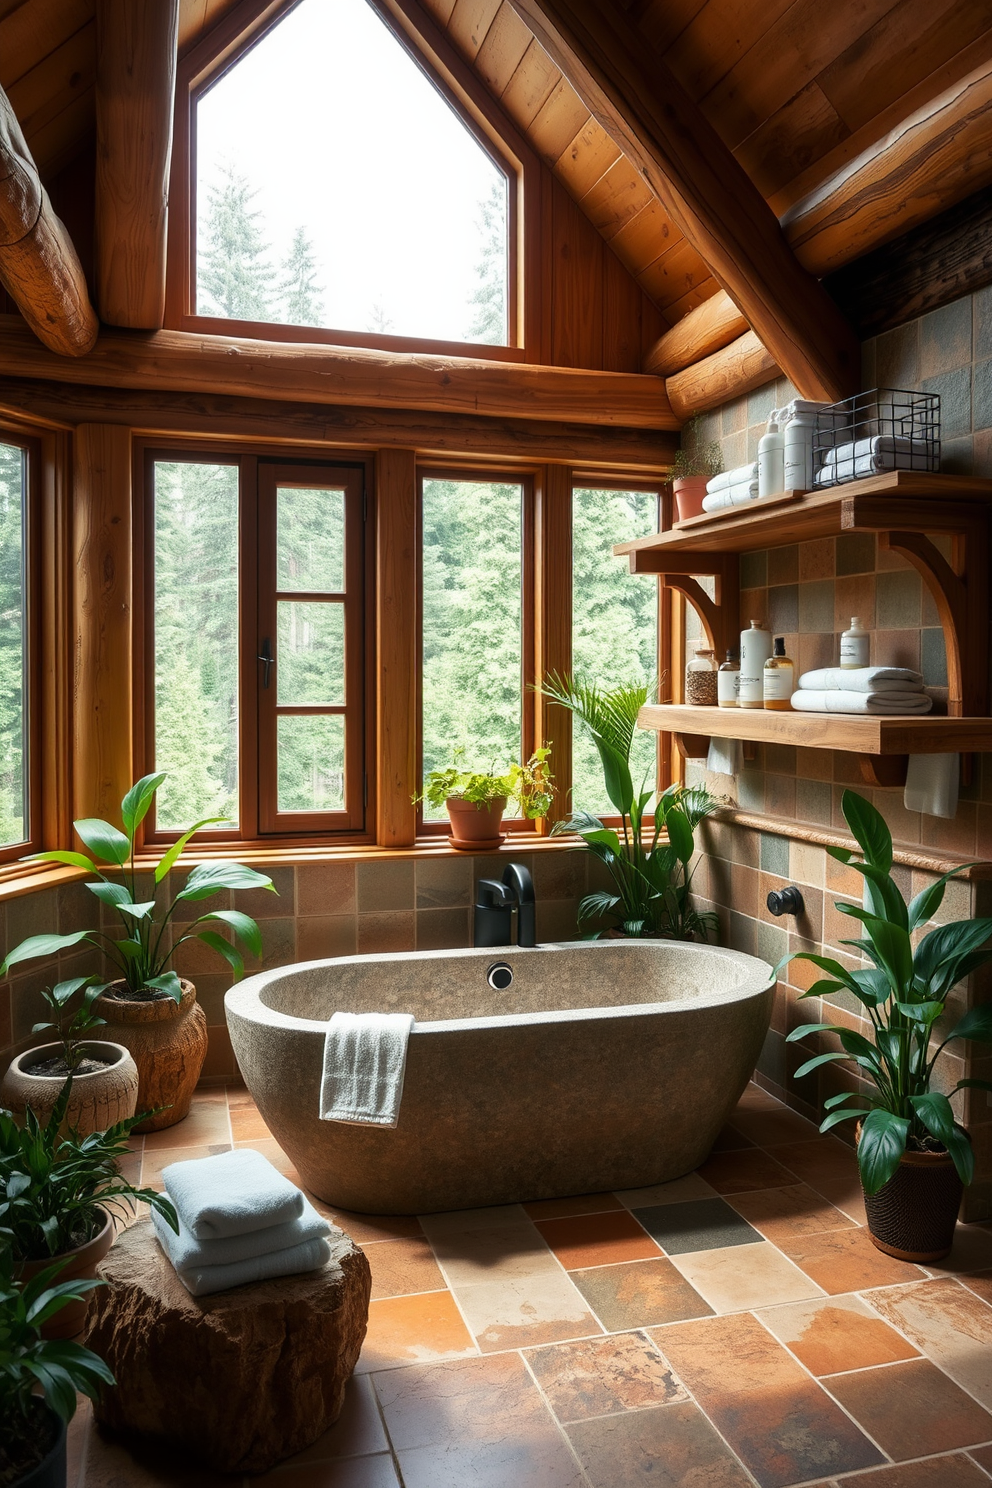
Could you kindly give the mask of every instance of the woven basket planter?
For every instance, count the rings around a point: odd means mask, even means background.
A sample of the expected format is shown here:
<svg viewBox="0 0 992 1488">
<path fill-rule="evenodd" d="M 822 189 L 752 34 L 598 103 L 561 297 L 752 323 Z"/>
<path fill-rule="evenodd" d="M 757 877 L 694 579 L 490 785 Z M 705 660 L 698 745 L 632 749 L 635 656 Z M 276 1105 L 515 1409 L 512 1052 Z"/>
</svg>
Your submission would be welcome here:
<svg viewBox="0 0 992 1488">
<path fill-rule="evenodd" d="M 181 978 L 182 1000 L 178 1005 L 171 997 L 145 1001 L 102 995 L 94 1001 L 93 1012 L 106 1020 L 108 1035 L 129 1050 L 137 1067 L 139 1078 L 137 1108 L 139 1112 L 160 1108 L 159 1113 L 134 1128 L 137 1133 L 156 1131 L 176 1124 L 188 1114 L 191 1098 L 202 1068 L 208 1045 L 206 1016 L 197 1002 L 193 984 Z"/>
<path fill-rule="evenodd" d="M 893 1257 L 910 1262 L 931 1262 L 944 1258 L 951 1249 L 963 1190 L 963 1185 L 949 1153 L 906 1151 L 894 1176 L 874 1195 L 864 1195 L 870 1237 L 876 1248 Z"/>
</svg>

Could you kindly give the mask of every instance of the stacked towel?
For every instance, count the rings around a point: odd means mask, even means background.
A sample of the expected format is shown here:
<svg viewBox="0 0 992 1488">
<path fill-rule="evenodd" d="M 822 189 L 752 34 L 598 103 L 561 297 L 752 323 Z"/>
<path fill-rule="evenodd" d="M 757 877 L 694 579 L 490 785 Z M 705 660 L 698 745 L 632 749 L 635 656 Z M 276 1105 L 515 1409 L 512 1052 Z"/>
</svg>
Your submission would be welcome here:
<svg viewBox="0 0 992 1488">
<path fill-rule="evenodd" d="M 823 464 L 816 476 L 817 486 L 829 486 L 844 480 L 871 475 L 894 469 L 929 470 L 933 449 L 928 440 L 894 435 L 882 435 L 845 443 L 827 451 Z"/>
<path fill-rule="evenodd" d="M 815 712 L 888 715 L 923 714 L 932 710 L 932 699 L 923 691 L 923 679 L 921 673 L 905 668 L 875 666 L 862 668 L 823 668 L 804 673 L 800 676 L 798 686 L 791 699 L 793 710 Z"/>
<path fill-rule="evenodd" d="M 302 1192 L 253 1149 L 239 1149 L 207 1158 L 170 1164 L 162 1173 L 165 1188 L 176 1209 L 180 1227 L 177 1235 L 156 1212 L 152 1216 L 157 1236 L 187 1290 L 197 1297 L 268 1279 L 318 1269 L 331 1258 L 327 1239 L 332 1227 L 309 1205 Z"/>
<path fill-rule="evenodd" d="M 711 512 L 742 504 L 755 498 L 758 492 L 757 475 L 757 464 L 751 464 L 717 475 L 707 482 L 707 493 L 702 502 L 704 511 Z"/>
</svg>

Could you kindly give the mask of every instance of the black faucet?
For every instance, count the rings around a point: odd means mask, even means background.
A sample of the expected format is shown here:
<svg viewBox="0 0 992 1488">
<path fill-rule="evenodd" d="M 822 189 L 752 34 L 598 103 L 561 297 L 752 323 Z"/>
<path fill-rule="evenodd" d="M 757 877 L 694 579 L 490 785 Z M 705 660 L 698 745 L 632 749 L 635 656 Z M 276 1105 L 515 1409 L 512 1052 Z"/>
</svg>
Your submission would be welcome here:
<svg viewBox="0 0 992 1488">
<path fill-rule="evenodd" d="M 517 910 L 517 946 L 533 949 L 536 943 L 534 884 L 529 870 L 522 865 L 511 863 L 504 870 L 501 881 L 481 880 L 478 886 L 478 897 L 474 909 L 474 946 L 479 947 L 499 947 L 512 945 L 512 917 L 514 906 Z"/>
</svg>

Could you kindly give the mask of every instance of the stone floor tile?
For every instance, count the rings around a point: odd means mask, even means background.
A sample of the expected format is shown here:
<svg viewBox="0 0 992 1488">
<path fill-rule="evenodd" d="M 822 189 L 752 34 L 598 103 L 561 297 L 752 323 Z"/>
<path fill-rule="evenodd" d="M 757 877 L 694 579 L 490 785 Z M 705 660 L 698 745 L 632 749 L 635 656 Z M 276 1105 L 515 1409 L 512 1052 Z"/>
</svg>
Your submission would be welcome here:
<svg viewBox="0 0 992 1488">
<path fill-rule="evenodd" d="M 433 1250 L 449 1284 L 454 1287 L 467 1286 L 491 1281 L 548 1274 L 560 1275 L 561 1267 L 532 1221 L 525 1221 L 487 1230 L 434 1232 L 430 1237 Z"/>
<path fill-rule="evenodd" d="M 363 1372 L 405 1365 L 477 1355 L 475 1344 L 450 1293 L 446 1290 L 406 1297 L 384 1299 L 370 1303 L 368 1329 L 357 1369 Z"/>
<path fill-rule="evenodd" d="M 743 1110 L 779 1110 L 784 1104 L 752 1080 L 747 1086 L 741 1096 L 733 1114 L 733 1120 Z"/>
<path fill-rule="evenodd" d="M 740 1109 L 731 1116 L 732 1124 L 758 1145 L 764 1147 L 770 1147 L 777 1144 L 815 1140 L 819 1135 L 816 1125 L 785 1106 L 774 1109 Z"/>
<path fill-rule="evenodd" d="M 230 1119 L 226 1102 L 206 1100 L 192 1103 L 189 1113 L 184 1119 L 171 1126 L 145 1135 L 145 1154 L 160 1149 L 173 1149 L 221 1144 L 229 1144 L 232 1140 Z"/>
<path fill-rule="evenodd" d="M 767 1238 L 777 1244 L 800 1236 L 853 1227 L 855 1222 L 804 1183 L 788 1187 L 728 1195 L 728 1203 Z"/>
<path fill-rule="evenodd" d="M 859 1181 L 856 1156 L 853 1149 L 832 1136 L 819 1136 L 814 1140 L 773 1145 L 768 1148 L 770 1155 L 803 1182 L 821 1193 L 826 1192 L 821 1185 L 825 1182 Z"/>
<path fill-rule="evenodd" d="M 992 1305 L 992 1270 L 963 1275 L 960 1279 L 965 1286 L 988 1303 Z"/>
<path fill-rule="evenodd" d="M 654 1206 L 633 1211 L 638 1221 L 667 1254 L 672 1255 L 688 1252 L 760 1243 L 762 1238 L 723 1197 L 708 1199 L 688 1200 L 677 1204 Z"/>
<path fill-rule="evenodd" d="M 467 1359 L 420 1368 L 396 1370 L 374 1376 L 373 1383 L 393 1448 L 398 1452 L 419 1447 L 434 1447 L 473 1441 L 500 1441 L 516 1432 L 556 1436 L 556 1429 L 542 1396 L 521 1357 L 514 1352 L 495 1357 Z"/>
<path fill-rule="evenodd" d="M 988 1488 L 988 1479 L 965 1455 L 956 1453 L 952 1455 L 934 1456 L 917 1461 L 884 1468 L 878 1471 L 845 1478 L 839 1488 Z"/>
<path fill-rule="evenodd" d="M 889 1256 L 872 1245 L 867 1229 L 857 1228 L 780 1241 L 781 1250 L 828 1293 L 837 1294 L 925 1279 L 925 1274 L 916 1266 Z"/>
<path fill-rule="evenodd" d="M 618 1197 L 612 1193 L 601 1193 L 570 1198 L 562 1198 L 526 1203 L 522 1206 L 530 1219 L 534 1221 L 569 1217 L 616 1210 L 623 1207 Z"/>
<path fill-rule="evenodd" d="M 580 1292 L 560 1269 L 556 1272 L 509 1277 L 486 1283 L 455 1287 L 457 1302 L 482 1352 L 487 1353 L 522 1348 L 599 1334 L 602 1330 Z"/>
<path fill-rule="evenodd" d="M 80 1480 L 81 1488 L 234 1488 L 242 1483 L 242 1477 L 220 1474 L 191 1460 L 187 1454 L 158 1442 L 146 1446 L 126 1445 L 91 1425 Z"/>
<path fill-rule="evenodd" d="M 312 1444 L 280 1466 L 285 1469 L 291 1466 L 317 1463 L 339 1458 L 367 1457 L 389 1451 L 389 1446 L 382 1423 L 369 1374 L 353 1375 L 346 1388 L 344 1405 L 337 1421 Z"/>
<path fill-rule="evenodd" d="M 659 1247 L 628 1210 L 622 1208 L 617 1211 L 537 1222 L 537 1228 L 562 1265 L 569 1270 L 623 1262 L 656 1258 L 659 1254 Z"/>
<path fill-rule="evenodd" d="M 879 1318 L 863 1301 L 853 1295 L 795 1303 L 759 1311 L 759 1319 L 814 1375 L 821 1376 L 879 1365 L 919 1356 L 919 1351 Z"/>
<path fill-rule="evenodd" d="M 830 1203 L 849 1217 L 857 1224 L 863 1226 L 867 1225 L 867 1216 L 865 1206 L 863 1189 L 858 1175 L 854 1172 L 845 1179 L 834 1179 L 826 1178 L 817 1180 L 816 1189 Z"/>
<path fill-rule="evenodd" d="M 250 1488 L 293 1488 L 400 1488 L 391 1455 L 386 1452 L 367 1456 L 307 1463 L 303 1465 L 283 1465 L 262 1476 L 249 1479 Z"/>
<path fill-rule="evenodd" d="M 500 1442 L 482 1442 L 411 1449 L 397 1453 L 405 1488 L 494 1488 L 584 1488 L 580 1469 L 563 1436 L 531 1440 L 523 1433 L 508 1432 Z"/>
<path fill-rule="evenodd" d="M 571 1278 L 607 1331 L 619 1331 L 711 1315 L 713 1311 L 667 1257 L 570 1272 Z"/>
<path fill-rule="evenodd" d="M 420 1236 L 422 1232 L 419 1220 L 413 1215 L 390 1216 L 370 1215 L 354 1213 L 326 1203 L 310 1195 L 311 1202 L 321 1213 L 330 1218 L 354 1240 L 359 1244 L 408 1236 Z"/>
<path fill-rule="evenodd" d="M 891 1287 L 867 1293 L 866 1299 L 882 1317 L 906 1334 L 938 1367 L 992 1411 L 992 1308 L 957 1280 L 942 1278 L 915 1285 Z"/>
<path fill-rule="evenodd" d="M 823 1384 L 893 1460 L 900 1461 L 992 1441 L 992 1416 L 931 1362 L 921 1358 L 880 1368 L 832 1376 Z"/>
<path fill-rule="evenodd" d="M 142 1157 L 141 1182 L 143 1187 L 150 1187 L 160 1192 L 165 1191 L 161 1175 L 164 1168 L 175 1162 L 194 1160 L 214 1155 L 231 1150 L 229 1142 L 192 1147 L 157 1148 L 145 1151 Z"/>
<path fill-rule="evenodd" d="M 265 1139 L 271 1137 L 270 1131 L 257 1109 L 244 1107 L 235 1107 L 230 1110 L 231 1129 L 234 1141 L 252 1141 L 256 1139 Z"/>
<path fill-rule="evenodd" d="M 688 1398 L 684 1389 L 647 1338 L 641 1333 L 622 1333 L 610 1337 L 564 1343 L 528 1351 L 525 1358 L 559 1421 L 563 1424 L 632 1409 L 650 1407 Z"/>
<path fill-rule="evenodd" d="M 943 1261 L 925 1264 L 923 1269 L 934 1275 L 962 1275 L 987 1269 L 992 1267 L 992 1229 L 983 1225 L 957 1224 L 951 1252 Z"/>
<path fill-rule="evenodd" d="M 283 1175 L 299 1186 L 303 1187 L 303 1181 L 292 1161 L 274 1138 L 255 1138 L 249 1141 L 235 1140 L 234 1145 L 236 1149 L 248 1148 L 258 1151 L 270 1161 Z"/>
<path fill-rule="evenodd" d="M 616 1197 L 628 1208 L 633 1210 L 689 1200 L 716 1197 L 716 1191 L 693 1171 L 681 1178 L 632 1190 L 617 1191 Z"/>
<path fill-rule="evenodd" d="M 436 1291 L 445 1288 L 445 1282 L 427 1240 L 421 1236 L 366 1243 L 365 1251 L 372 1273 L 372 1298 L 377 1299 Z"/>
<path fill-rule="evenodd" d="M 792 1173 L 766 1152 L 757 1147 L 745 1152 L 714 1152 L 698 1170 L 699 1175 L 720 1194 L 727 1195 L 748 1191 L 783 1187 L 792 1184 Z"/>
<path fill-rule="evenodd" d="M 719 1131 L 712 1145 L 711 1152 L 720 1153 L 738 1151 L 754 1147 L 755 1143 L 736 1126 L 727 1122 Z"/>
<path fill-rule="evenodd" d="M 736 1248 L 710 1250 L 673 1256 L 673 1263 L 694 1288 L 718 1314 L 765 1307 L 824 1295 L 822 1289 L 769 1242 L 762 1242 L 744 1250 Z"/>
<path fill-rule="evenodd" d="M 579 1422 L 568 1427 L 568 1433 L 592 1488 L 685 1488 L 752 1488 L 753 1481 L 701 1411 L 691 1402 L 677 1402 L 670 1405 Z"/>
<path fill-rule="evenodd" d="M 452 1232 L 465 1233 L 477 1230 L 488 1231 L 502 1226 L 519 1224 L 528 1219 L 521 1203 L 447 1212 L 419 1215 L 422 1230 L 432 1239 Z"/>
<path fill-rule="evenodd" d="M 968 1455 L 983 1467 L 991 1479 L 992 1477 L 992 1445 L 976 1448 L 972 1448 Z"/>
</svg>

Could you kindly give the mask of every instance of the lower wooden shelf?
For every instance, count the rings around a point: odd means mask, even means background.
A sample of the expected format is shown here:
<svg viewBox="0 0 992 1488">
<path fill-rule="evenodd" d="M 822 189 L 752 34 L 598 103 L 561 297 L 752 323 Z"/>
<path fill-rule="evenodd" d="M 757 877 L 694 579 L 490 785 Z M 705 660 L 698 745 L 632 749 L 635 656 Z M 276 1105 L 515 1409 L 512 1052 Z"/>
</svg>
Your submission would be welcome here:
<svg viewBox="0 0 992 1488">
<path fill-rule="evenodd" d="M 714 737 L 847 751 L 874 756 L 953 752 L 992 752 L 992 717 L 839 715 L 813 714 L 798 712 L 663 704 L 644 706 L 638 716 L 639 727 L 681 735 Z"/>
</svg>

